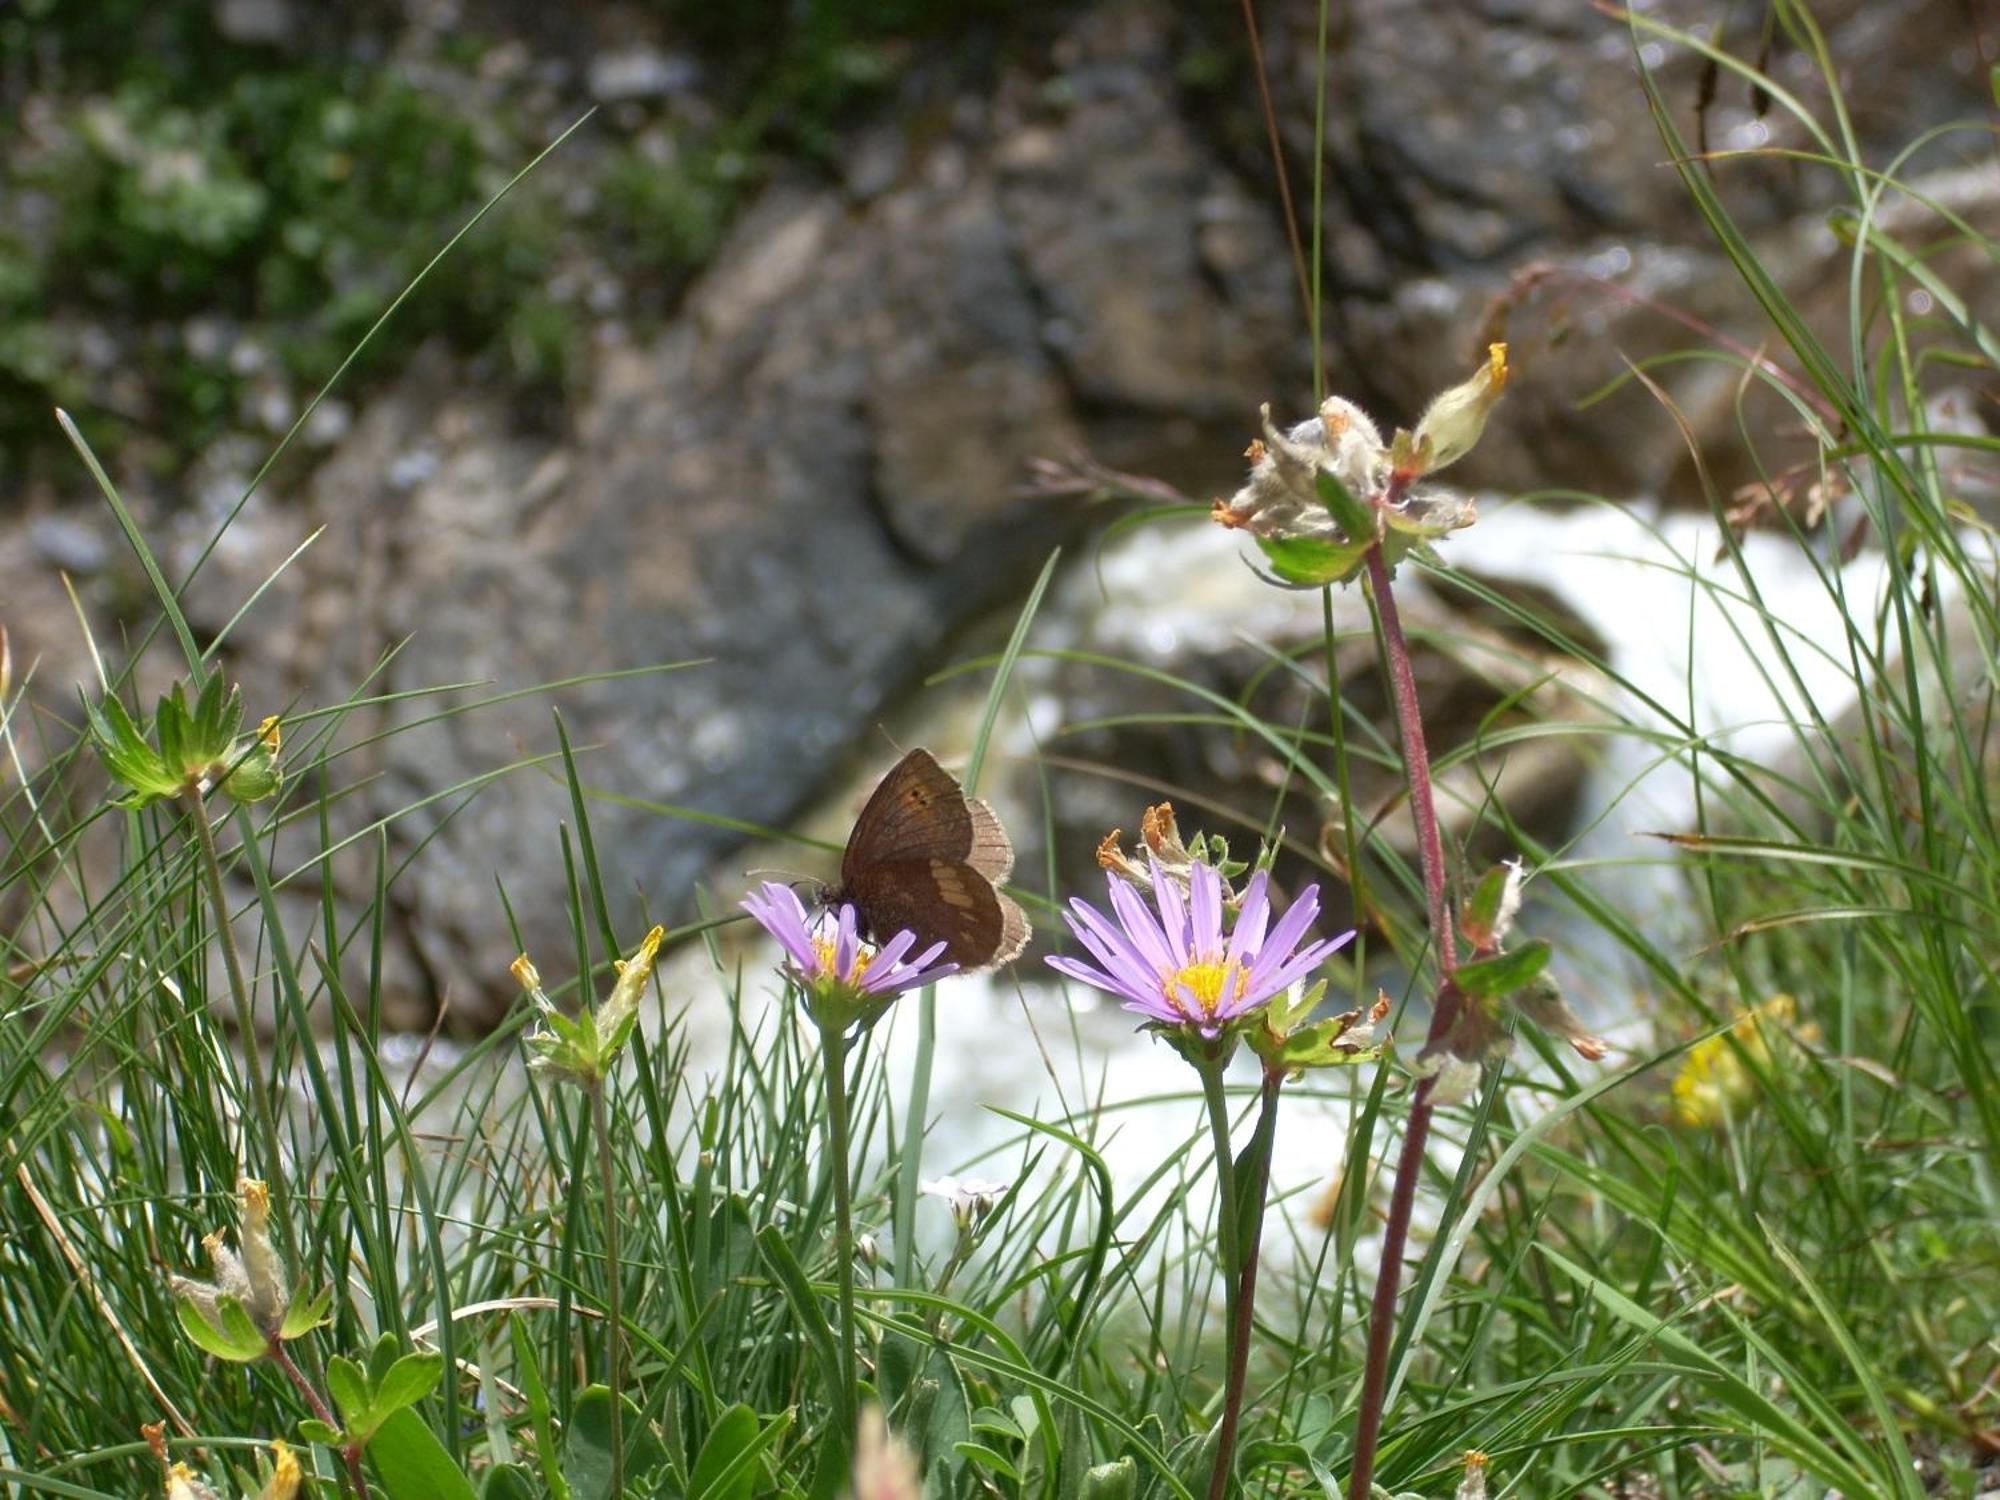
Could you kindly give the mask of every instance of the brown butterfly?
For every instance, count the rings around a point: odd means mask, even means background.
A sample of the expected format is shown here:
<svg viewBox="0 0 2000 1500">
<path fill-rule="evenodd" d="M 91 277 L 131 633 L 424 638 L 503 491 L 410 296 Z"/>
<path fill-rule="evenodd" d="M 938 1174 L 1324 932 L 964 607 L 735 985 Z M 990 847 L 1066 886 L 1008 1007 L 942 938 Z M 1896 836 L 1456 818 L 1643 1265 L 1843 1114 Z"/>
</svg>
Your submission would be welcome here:
<svg viewBox="0 0 2000 1500">
<path fill-rule="evenodd" d="M 944 958 L 971 972 L 1009 962 L 1022 951 L 1031 930 L 1022 909 L 999 889 L 1015 861 L 1011 843 L 988 803 L 970 796 L 926 749 L 912 749 L 887 773 L 862 810 L 843 852 L 839 885 L 821 893 L 825 905 L 853 904 L 862 934 L 880 943 L 904 928 L 916 933 L 919 950 L 936 941 L 945 943 Z"/>
</svg>

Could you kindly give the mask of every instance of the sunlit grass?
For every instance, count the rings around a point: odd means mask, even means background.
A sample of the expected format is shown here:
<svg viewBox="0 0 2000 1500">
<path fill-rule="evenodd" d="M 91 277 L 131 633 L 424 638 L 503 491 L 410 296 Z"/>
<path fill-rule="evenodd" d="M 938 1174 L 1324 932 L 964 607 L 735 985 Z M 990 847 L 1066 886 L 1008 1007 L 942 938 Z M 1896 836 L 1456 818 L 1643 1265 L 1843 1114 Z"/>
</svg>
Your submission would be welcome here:
<svg viewBox="0 0 2000 1500">
<path fill-rule="evenodd" d="M 1611 1496 L 1641 1477 L 1670 1497 L 1966 1494 L 2000 1427 L 2000 1209 L 1999 946 L 2000 586 L 1992 535 L 1953 492 L 1950 437 L 1926 425 L 1924 375 L 1944 360 L 1991 368 L 1993 337 L 1954 304 L 1921 322 L 1904 312 L 1903 288 L 1939 291 L 1923 253 L 1879 225 L 1896 179 L 1861 162 L 1845 135 L 1775 89 L 1853 196 L 1847 344 L 1816 342 L 1727 213 L 1728 162 L 1708 173 L 1657 110 L 1690 196 L 1770 317 L 1770 352 L 1802 377 L 1839 528 L 1882 550 L 1881 589 L 1863 591 L 1833 536 L 1772 513 L 1844 624 L 1838 640 L 1808 640 L 1772 604 L 1714 494 L 1723 572 L 1648 552 L 1715 602 L 1794 713 L 1788 757 L 1749 756 L 1713 725 L 1446 563 L 1426 574 L 1592 669 L 1580 713 L 1493 730 L 1440 767 L 1536 738 L 1625 746 L 1692 779 L 1693 816 L 1644 848 L 1686 893 L 1672 914 L 1621 906 L 1596 857 L 1539 846 L 1491 800 L 1476 809 L 1528 859 L 1539 919 L 1587 930 L 1649 1027 L 1641 1047 L 1591 1071 L 1539 1041 L 1442 1122 L 1425 1189 L 1440 1215 L 1405 1276 L 1379 1475 L 1392 1491 L 1451 1494 L 1469 1448 L 1488 1453 L 1496 1493 Z M 24 1496 L 157 1494 L 145 1423 L 217 1480 L 311 1413 L 273 1364 L 209 1361 L 180 1328 L 165 1274 L 204 1270 L 201 1236 L 229 1222 L 246 1171 L 274 1178 L 296 1286 L 332 1289 L 329 1325 L 291 1344 L 309 1380 L 377 1343 L 441 1355 L 444 1378 L 408 1410 L 455 1467 L 494 1495 L 553 1493 L 550 1472 L 582 1473 L 613 1306 L 623 1322 L 623 1430 L 658 1445 L 670 1494 L 836 1496 L 851 1433 L 835 1433 L 837 1213 L 818 1049 L 714 915 L 674 931 L 641 1034 L 592 1102 L 526 1073 L 517 1046 L 534 1010 L 430 1061 L 384 1029 L 383 951 L 394 888 L 438 830 L 502 775 L 561 777 L 572 809 L 546 856 L 565 876 L 574 953 L 536 955 L 559 1006 L 602 992 L 640 934 L 613 929 L 616 856 L 593 837 L 590 765 L 559 725 L 504 767 L 352 829 L 342 807 L 383 662 L 341 701 L 286 716 L 285 789 L 269 803 L 211 810 L 263 1036 L 264 1100 L 233 1029 L 198 835 L 180 802 L 120 810 L 76 713 L 30 712 L 21 662 L 0 711 L 0 1478 Z M 854 1305 L 873 1364 L 860 1375 L 941 1496 L 1188 1496 L 1206 1484 L 1222 1367 L 1218 1267 L 1199 1094 L 1105 1102 L 1105 1079 L 1046 992 L 1018 1042 L 1055 1058 L 1047 1101 L 979 1162 L 925 1160 L 935 1050 L 954 1043 L 950 993 L 901 1001 L 892 1024 L 919 1031 L 913 1075 L 888 1076 L 884 1047 L 859 1048 L 851 1080 L 855 1228 L 883 1252 L 862 1262 Z M 1338 1495 L 1348 1469 L 1384 1176 L 1409 1105 L 1393 1064 L 1301 1086 L 1346 1126 L 1323 1150 L 1339 1191 L 1266 1223 L 1286 1252 L 1259 1299 L 1240 1476 L 1257 1497 Z M 1107 654 L 1036 646 L 1053 558 L 998 657 L 963 665 L 989 684 L 969 785 L 1027 659 L 1147 677 L 1181 694 L 1180 729 L 1232 731 L 1336 803 L 1354 760 L 1397 765 L 1395 745 L 1324 683 L 1333 648 L 1272 660 L 1324 706 L 1308 725 L 1265 723 L 1232 698 Z M 109 692 L 137 710 L 136 669 L 200 672 L 213 662 L 108 479 L 99 478 L 160 605 L 127 646 L 93 641 Z M 1383 827 L 1352 819 L 1342 834 L 1368 889 L 1373 951 L 1419 971 L 1424 887 Z M 1015 1184 L 969 1242 L 926 1239 L 920 1176 L 974 1168 Z M 1114 1173 L 1112 1139 L 1141 1104 L 1179 1109 L 1186 1131 L 1137 1182 Z M 452 683 L 418 727 L 513 699 Z M 685 1014 L 724 1017 L 720 1058 L 696 1058 Z M 335 858 L 369 866 L 369 899 L 335 891 Z M 581 663 L 567 689 L 663 666 Z M 324 1443 L 310 1462 L 329 1494 L 342 1464 Z M 1234 810 L 1232 838 L 1271 822 L 1262 807 Z M 606 1255 L 604 1184 L 616 1204 L 617 1256 Z M 271 1104 L 279 1162 L 252 1126 Z M 496 976 L 514 954 L 463 955 Z M 1783 8 L 1810 55 L 1810 18 Z"/>
</svg>

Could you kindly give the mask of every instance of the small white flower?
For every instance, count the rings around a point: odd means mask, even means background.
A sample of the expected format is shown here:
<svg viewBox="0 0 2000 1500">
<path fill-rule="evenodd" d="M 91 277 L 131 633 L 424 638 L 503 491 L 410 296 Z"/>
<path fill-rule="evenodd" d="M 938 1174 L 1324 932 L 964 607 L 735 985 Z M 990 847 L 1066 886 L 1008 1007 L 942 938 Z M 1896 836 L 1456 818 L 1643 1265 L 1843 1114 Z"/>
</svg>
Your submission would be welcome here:
<svg viewBox="0 0 2000 1500">
<path fill-rule="evenodd" d="M 991 1213 L 1011 1187 L 1011 1183 L 970 1177 L 962 1179 L 947 1175 L 939 1178 L 920 1182 L 920 1190 L 923 1194 L 947 1200 L 956 1226 L 963 1232 L 975 1227 Z"/>
</svg>

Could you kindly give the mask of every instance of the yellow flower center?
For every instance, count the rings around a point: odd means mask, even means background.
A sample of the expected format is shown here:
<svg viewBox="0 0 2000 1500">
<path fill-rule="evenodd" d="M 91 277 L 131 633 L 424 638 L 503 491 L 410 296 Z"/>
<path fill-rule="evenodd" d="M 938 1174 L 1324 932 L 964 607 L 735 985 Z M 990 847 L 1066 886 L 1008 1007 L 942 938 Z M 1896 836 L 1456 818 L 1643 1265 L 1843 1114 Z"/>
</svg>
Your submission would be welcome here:
<svg viewBox="0 0 2000 1500">
<path fill-rule="evenodd" d="M 1192 995 L 1203 1019 L 1213 1019 L 1224 999 L 1239 1000 L 1247 989 L 1248 970 L 1241 966 L 1227 966 L 1217 961 L 1197 961 L 1166 975 L 1164 987 L 1168 999 L 1178 1007 L 1185 1008 L 1187 995 Z"/>
<path fill-rule="evenodd" d="M 874 953 L 866 944 L 857 944 L 852 973 L 845 976 L 838 976 L 836 970 L 836 943 L 834 939 L 814 937 L 812 941 L 816 960 L 822 973 L 830 976 L 844 977 L 847 982 L 857 984 L 864 978 L 874 958 Z"/>
</svg>

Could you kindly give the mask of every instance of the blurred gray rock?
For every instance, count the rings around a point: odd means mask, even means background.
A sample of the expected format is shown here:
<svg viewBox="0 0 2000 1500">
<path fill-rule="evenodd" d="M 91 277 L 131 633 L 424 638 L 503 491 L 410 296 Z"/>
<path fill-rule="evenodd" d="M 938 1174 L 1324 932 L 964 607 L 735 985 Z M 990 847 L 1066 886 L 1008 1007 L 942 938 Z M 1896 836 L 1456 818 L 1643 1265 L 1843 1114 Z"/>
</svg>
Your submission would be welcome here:
<svg viewBox="0 0 2000 1500">
<path fill-rule="evenodd" d="M 1638 7 L 1646 29 L 1633 29 L 1573 0 L 1513 0 L 1475 6 L 1433 6 L 1418 0 L 1362 0 L 1336 8 L 1325 72 L 1328 338 L 1334 385 L 1386 418 L 1411 421 L 1431 394 L 1467 374 L 1492 336 L 1509 337 L 1515 369 L 1507 413 L 1458 478 L 1517 489 L 1578 481 L 1602 494 L 1656 493 L 1701 503 L 1700 478 L 1676 425 L 1637 381 L 1587 408 L 1579 403 L 1652 354 L 1716 344 L 1664 308 L 1754 345 L 1765 343 L 1767 322 L 1693 209 L 1638 84 L 1638 60 L 1652 69 L 1662 106 L 1692 150 L 1821 149 L 1801 123 L 1727 70 L 1705 81 L 1698 55 L 1658 38 L 1654 26 L 1690 32 L 1755 61 L 1765 11 L 1669 0 Z M 1885 6 L 1870 0 L 1828 0 L 1813 7 L 1866 159 L 1875 167 L 1931 127 L 1990 120 L 1991 22 L 1951 0 Z M 1819 226 L 1838 201 L 1836 173 L 1775 155 L 1740 155 L 1713 163 L 1708 177 L 1790 296 L 1824 292 L 1842 318 L 1849 253 Z M 1744 398 L 1739 364 L 1715 359 L 1657 372 L 1706 445 L 1715 483 L 1725 491 L 1752 477 L 1736 424 L 1771 438 L 1762 455 L 1767 470 L 1807 454 L 1783 399 L 1754 385 Z M 1258 10 L 1294 198 L 1309 212 L 1321 9 L 1315 0 L 1279 0 Z M 1276 198 L 1265 131 L 1246 67 L 1231 76 L 1217 130 L 1240 167 Z M 1777 37 L 1764 62 L 1779 83 L 1825 123 L 1833 106 L 1813 60 Z M 1905 180 L 1962 164 L 1965 133 L 1938 141 L 1899 168 Z M 1232 48 L 1240 27 L 1233 7 L 1195 22 L 1218 48 Z M 1816 332 L 1844 350 L 1839 324 L 1815 315 Z"/>
<path fill-rule="evenodd" d="M 364 709 L 341 727 L 349 746 L 471 700 L 592 671 L 701 659 L 686 671 L 562 689 L 378 738 L 331 763 L 336 826 L 348 832 L 555 747 L 551 708 L 560 706 L 586 783 L 621 794 L 774 825 L 787 823 L 971 624 L 1018 591 L 1084 517 L 1080 507 L 1018 494 L 1027 460 L 1088 445 L 1219 482 L 1237 465 L 1237 427 L 1283 372 L 1292 287 L 1277 228 L 1172 108 L 1164 27 L 1090 33 L 1106 60 L 1089 100 L 1052 100 L 1032 76 L 1008 80 L 942 136 L 905 142 L 898 182 L 861 206 L 844 188 L 780 182 L 750 207 L 664 337 L 604 353 L 566 438 L 533 438 L 438 355 L 371 400 L 296 503 L 252 507 L 189 597 L 197 629 L 215 630 L 315 525 L 328 529 L 239 626 L 232 665 L 256 708 L 336 703 L 365 679 L 373 697 L 474 680 L 480 688 Z M 390 826 L 392 855 L 422 850 L 399 881 L 398 916 L 442 999 L 478 1018 L 512 1002 L 503 886 L 531 949 L 568 952 L 559 828 L 572 817 L 558 767 L 544 764 L 406 812 Z M 689 915 L 690 888 L 739 837 L 717 828 L 599 802 L 591 821 L 621 931 L 636 931 L 642 903 L 658 915 Z M 342 886 L 362 896 L 373 874 L 365 840 L 336 866 Z M 1229 429 L 1212 453 L 1191 413 Z M 1222 237 L 1246 246 L 1218 263 Z"/>
<path fill-rule="evenodd" d="M 337 890 L 365 901 L 383 819 L 395 888 L 392 1014 L 420 1018 L 438 1003 L 477 1021 L 512 1003 L 503 887 L 530 946 L 554 958 L 569 949 L 558 827 L 571 819 L 549 711 L 560 706 L 586 783 L 618 794 L 771 825 L 789 823 L 916 683 L 966 645 L 1088 515 L 1016 488 L 1028 459 L 1078 450 L 1206 497 L 1235 486 L 1260 401 L 1295 419 L 1310 409 L 1311 350 L 1252 85 L 1230 62 L 1202 83 L 1203 54 L 1241 52 L 1234 14 L 1111 0 L 1049 23 L 1050 44 L 963 76 L 912 66 L 909 107 L 857 130 L 845 172 L 773 183 L 751 204 L 658 338 L 604 338 L 572 410 L 533 423 L 437 350 L 354 404 L 351 425 L 297 490 L 259 496 L 206 563 L 186 601 L 198 632 L 214 633 L 275 573 L 227 647 L 255 714 L 374 699 L 351 715 L 302 721 L 289 740 L 304 792 L 326 788 L 336 835 L 363 834 L 333 864 Z M 1631 33 L 1573 0 L 1439 7 L 1406 0 L 1339 6 L 1329 59 L 1325 236 L 1329 381 L 1392 423 L 1470 370 L 1502 304 L 1519 376 L 1463 482 L 1631 493 L 1689 488 L 1683 437 L 1636 386 L 1584 411 L 1576 401 L 1646 355 L 1701 341 L 1665 305 L 1756 343 L 1755 311 L 1693 217 L 1634 82 Z M 1978 108 L 1985 76 L 1956 5 L 1827 0 L 1816 12 L 1848 69 L 1849 104 L 1871 151 Z M 65 705 L 88 669 L 48 560 L 99 523 L 80 475 L 70 506 L 0 519 L 0 602 L 19 662 L 42 657 L 37 692 Z M 591 818 L 619 931 L 635 936 L 641 912 L 686 916 L 690 888 L 739 842 L 733 831 L 600 800 Z M 1789 288 L 1836 314 L 1845 254 L 1825 229 L 1824 177 L 1771 157 L 1716 163 L 1716 179 Z M 1310 204 L 1318 6 L 1279 0 L 1259 8 L 1295 201 Z M 1271 795 L 1270 765 L 1215 741 L 1086 746 L 1176 779 Z M 1719 365 L 1664 372 L 1698 439 L 1736 447 L 1735 368 Z M 1725 75 L 1705 119 L 1711 146 L 1798 145 L 1799 131 Z M 1440 752 L 1519 684 L 1434 664 Z M 127 496 L 179 574 L 208 542 L 207 520 L 138 492 Z M 1505 792 L 1509 813 L 1536 828 L 1560 828 L 1576 783 L 1554 763 Z M 604 55 L 592 87 L 624 98 L 676 87 L 672 57 Z M 143 614 L 145 595 L 119 549 L 85 599 L 105 623 Z M 704 664 L 441 715 L 447 709 L 580 674 L 700 659 Z M 1692 140 L 1703 82 L 1693 64 L 1662 49 L 1662 96 Z M 1262 663 L 1240 654 L 1185 665 L 1228 692 Z M 280 840 L 281 868 L 302 866 L 317 846 L 309 817 Z M 1709 8 L 1663 0 L 1651 17 L 1706 29 Z M 1086 807 L 1065 820 L 1093 833 L 1135 814 L 1124 796 L 1108 818 Z M 1385 785 L 1361 788 L 1360 806 L 1400 828 Z M 1822 97 L 1796 57 L 1772 64 L 1811 103 Z M 1285 722 L 1299 706 L 1280 673 L 1265 711 Z M 1285 817 L 1303 838 L 1324 810 L 1302 803 Z"/>
</svg>

